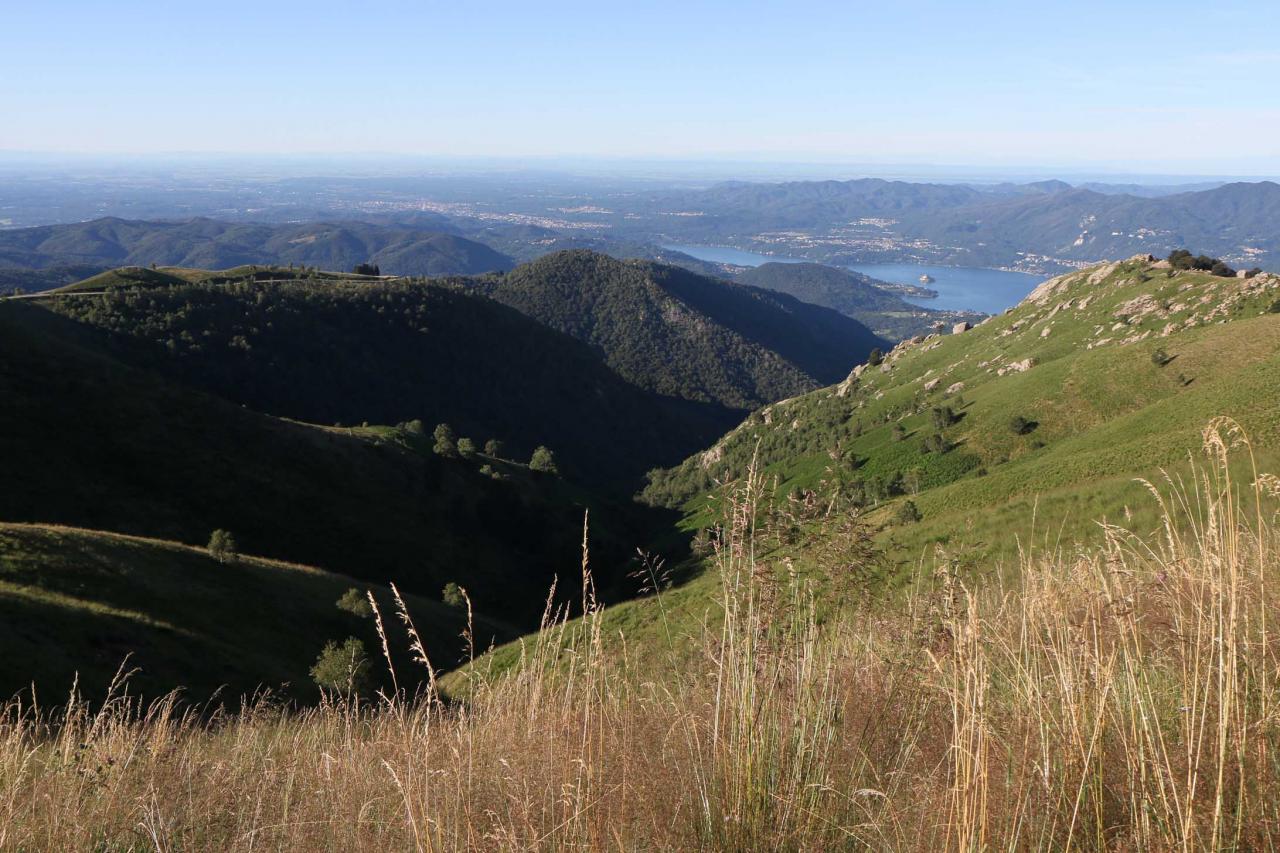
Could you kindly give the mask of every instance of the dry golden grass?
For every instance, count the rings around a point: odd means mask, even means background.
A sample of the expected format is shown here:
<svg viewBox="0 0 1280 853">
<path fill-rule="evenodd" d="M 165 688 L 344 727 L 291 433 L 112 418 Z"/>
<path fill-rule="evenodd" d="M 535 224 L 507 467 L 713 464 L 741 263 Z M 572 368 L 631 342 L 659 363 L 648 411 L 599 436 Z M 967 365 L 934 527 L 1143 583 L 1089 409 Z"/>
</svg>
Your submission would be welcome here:
<svg viewBox="0 0 1280 853">
<path fill-rule="evenodd" d="M 1146 538 L 1107 526 L 1105 546 L 1090 554 L 1025 554 L 1017 588 L 968 589 L 943 557 L 937 583 L 896 609 L 871 607 L 819 625 L 809 585 L 755 558 L 758 483 L 750 482 L 732 501 L 717 549 L 724 617 L 705 627 L 696 658 L 675 658 L 666 672 L 630 672 L 625 638 L 604 637 L 584 558 L 584 620 L 554 619 L 509 676 L 475 679 L 465 703 L 443 704 L 435 695 L 365 704 L 336 701 L 306 712 L 283 712 L 266 704 L 210 722 L 175 714 L 171 701 L 138 713 L 120 699 L 91 714 L 82 703 L 50 715 L 11 705 L 0 723 L 0 847 L 5 849 L 466 850 L 987 850 L 1269 850 L 1280 846 L 1280 722 L 1272 625 L 1277 615 L 1276 478 L 1234 485 L 1225 474 L 1228 452 L 1249 450 L 1230 422 L 1215 422 L 1205 432 L 1211 460 L 1194 482 L 1151 489 L 1164 508 L 1165 528 Z"/>
</svg>

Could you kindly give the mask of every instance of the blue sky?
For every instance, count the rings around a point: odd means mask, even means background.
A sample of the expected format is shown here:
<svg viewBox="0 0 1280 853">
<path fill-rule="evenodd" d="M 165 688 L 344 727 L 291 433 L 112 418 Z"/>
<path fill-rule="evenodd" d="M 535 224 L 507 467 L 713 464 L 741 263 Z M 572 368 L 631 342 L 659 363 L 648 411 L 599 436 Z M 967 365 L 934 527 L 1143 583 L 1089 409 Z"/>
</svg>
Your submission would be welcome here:
<svg viewBox="0 0 1280 853">
<path fill-rule="evenodd" d="M 436 2 L 239 2 L 88 2 L 0 0 L 0 151 L 116 153 L 193 152 L 290 154 L 386 152 L 437 155 L 717 158 L 1098 168 L 1206 174 L 1278 174 L 1280 161 L 1280 2 L 1265 2 L 788 2 Z"/>
</svg>

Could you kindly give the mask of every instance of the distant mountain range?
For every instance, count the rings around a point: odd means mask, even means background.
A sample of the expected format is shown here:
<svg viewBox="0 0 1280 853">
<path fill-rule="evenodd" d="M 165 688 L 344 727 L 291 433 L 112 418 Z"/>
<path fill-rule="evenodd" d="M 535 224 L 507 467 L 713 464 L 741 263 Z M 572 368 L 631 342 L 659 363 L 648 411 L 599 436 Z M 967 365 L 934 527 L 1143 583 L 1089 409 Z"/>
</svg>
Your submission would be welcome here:
<svg viewBox="0 0 1280 853">
<path fill-rule="evenodd" d="M 479 273 L 510 269 L 514 264 L 510 258 L 482 244 L 462 237 L 413 227 L 378 225 L 355 222 L 317 222 L 287 225 L 239 223 L 200 218 L 177 222 L 137 221 L 107 218 L 79 223 L 0 231 L 0 267 L 45 268 L 70 265 L 109 267 L 155 265 L 218 270 L 248 264 L 303 265 L 333 270 L 349 270 L 361 263 L 377 264 L 385 274 L 430 276 Z"/>
<path fill-rule="evenodd" d="M 748 248 L 766 248 L 835 264 L 863 261 L 915 259 L 947 264 L 1052 270 L 1139 252 L 1164 255 L 1173 249 L 1192 246 L 1238 265 L 1280 269 L 1280 185 L 1273 182 L 1232 183 L 1203 190 L 1152 196 L 1074 187 L 1059 180 L 985 187 L 863 179 L 765 184 L 729 183 L 709 189 L 652 196 L 619 227 L 638 237 L 646 231 L 678 236 L 686 242 L 728 242 Z"/>
<path fill-rule="evenodd" d="M 725 269 L 659 247 L 672 243 L 725 245 L 841 266 L 857 263 L 916 262 L 1052 273 L 1139 252 L 1163 256 L 1177 248 L 1194 248 L 1241 268 L 1280 269 L 1280 185 L 1269 181 L 1232 183 L 1174 192 L 1176 188 L 1093 184 L 1075 186 L 1059 180 L 989 185 L 942 184 L 862 179 L 776 183 L 729 182 L 708 188 L 572 195 L 572 200 L 549 189 L 543 193 L 491 192 L 482 203 L 437 205 L 443 212 L 421 208 L 423 196 L 395 183 L 346 188 L 345 192 L 378 192 L 381 206 L 366 212 L 353 197 L 330 210 L 317 208 L 307 216 L 316 222 L 281 224 L 205 219 L 142 221 L 108 218 L 73 224 L 0 230 L 0 289 L 7 287 L 4 268 L 111 267 L 154 264 L 220 269 L 243 264 L 296 264 L 349 271 L 358 263 L 373 262 L 385 273 L 408 275 L 457 275 L 507 269 L 550 252 L 578 248 L 675 264 L 703 274 L 726 275 Z M 50 272 L 45 277 L 69 282 L 71 273 Z M 242 221 L 254 215 L 248 210 L 227 214 Z"/>
</svg>

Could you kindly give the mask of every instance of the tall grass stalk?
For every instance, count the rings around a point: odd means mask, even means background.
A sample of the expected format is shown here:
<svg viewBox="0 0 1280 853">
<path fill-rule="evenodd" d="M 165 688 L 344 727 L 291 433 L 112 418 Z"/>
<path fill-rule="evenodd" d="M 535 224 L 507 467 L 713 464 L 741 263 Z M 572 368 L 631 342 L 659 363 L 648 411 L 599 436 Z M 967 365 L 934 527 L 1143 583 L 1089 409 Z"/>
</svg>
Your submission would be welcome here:
<svg viewBox="0 0 1280 853">
<path fill-rule="evenodd" d="M 57 709 L 15 700 L 0 712 L 0 849 L 473 850 L 1266 850 L 1280 847 L 1280 733 L 1271 624 L 1276 617 L 1276 511 L 1280 479 L 1255 473 L 1249 483 L 1233 480 L 1228 462 L 1252 454 L 1236 425 L 1220 419 L 1205 430 L 1207 460 L 1189 480 L 1148 484 L 1164 515 L 1159 529 L 1133 531 L 1102 522 L 1096 546 L 1024 552 L 1015 583 L 981 582 L 942 554 L 934 583 L 921 582 L 907 600 L 823 608 L 834 564 L 797 568 L 800 553 L 778 545 L 755 466 L 727 501 L 709 561 L 719 580 L 717 599 L 701 619 L 685 618 L 661 601 L 662 636 L 674 637 L 657 655 L 638 655 L 595 596 L 585 518 L 579 600 L 571 615 L 555 589 L 547 599 L 543 631 L 524 640 L 518 666 L 498 674 L 490 657 L 477 657 L 447 699 L 402 603 L 399 624 L 377 617 L 383 651 L 404 642 L 429 674 L 426 692 L 412 698 L 395 689 L 376 702 L 334 696 L 316 708 L 291 711 L 261 696 L 235 713 L 183 709 L 176 695 L 144 707 L 129 697 L 123 674 L 106 700 L 91 705 L 75 694 Z M 834 517 L 810 538 L 853 535 Z"/>
</svg>

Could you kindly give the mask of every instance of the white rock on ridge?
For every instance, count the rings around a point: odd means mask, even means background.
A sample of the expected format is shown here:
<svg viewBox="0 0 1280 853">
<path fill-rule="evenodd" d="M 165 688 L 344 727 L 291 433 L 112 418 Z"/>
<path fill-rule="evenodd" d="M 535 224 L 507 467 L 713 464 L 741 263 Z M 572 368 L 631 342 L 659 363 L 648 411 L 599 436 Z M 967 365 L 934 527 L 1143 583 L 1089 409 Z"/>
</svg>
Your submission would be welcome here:
<svg viewBox="0 0 1280 853">
<path fill-rule="evenodd" d="M 701 467 L 706 470 L 723 459 L 724 449 L 723 443 L 719 443 L 703 453 L 700 459 Z"/>
<path fill-rule="evenodd" d="M 1020 361 L 1011 363 L 998 369 L 997 374 L 1001 376 L 1014 373 L 1022 373 L 1031 369 L 1036 363 L 1034 358 L 1028 358 Z"/>
</svg>

